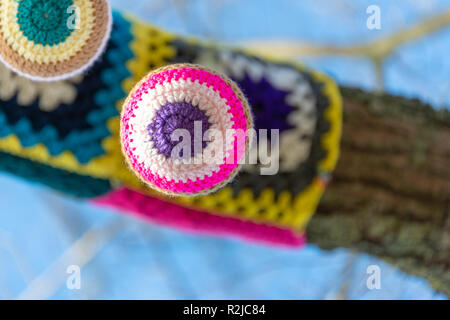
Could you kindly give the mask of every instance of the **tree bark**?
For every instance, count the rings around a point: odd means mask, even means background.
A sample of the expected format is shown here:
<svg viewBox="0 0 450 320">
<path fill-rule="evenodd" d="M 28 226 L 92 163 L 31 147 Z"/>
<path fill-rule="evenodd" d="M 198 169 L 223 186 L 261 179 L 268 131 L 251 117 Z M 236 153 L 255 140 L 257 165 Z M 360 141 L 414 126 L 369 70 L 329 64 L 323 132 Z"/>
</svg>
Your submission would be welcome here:
<svg viewBox="0 0 450 320">
<path fill-rule="evenodd" d="M 368 93 L 357 89 L 341 88 L 344 100 L 344 121 L 340 160 L 316 214 L 307 229 L 309 241 L 324 249 L 343 247 L 375 255 L 407 272 L 427 279 L 433 288 L 450 296 L 450 112 L 446 110 L 435 110 L 419 101 L 384 94 Z"/>
</svg>

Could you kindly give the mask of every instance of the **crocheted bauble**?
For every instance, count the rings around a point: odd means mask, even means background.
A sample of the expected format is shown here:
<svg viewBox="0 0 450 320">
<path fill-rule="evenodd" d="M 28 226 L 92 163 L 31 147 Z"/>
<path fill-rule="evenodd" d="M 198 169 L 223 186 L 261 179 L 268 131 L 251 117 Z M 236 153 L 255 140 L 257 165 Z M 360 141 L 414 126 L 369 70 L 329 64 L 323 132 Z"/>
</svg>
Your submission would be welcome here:
<svg viewBox="0 0 450 320">
<path fill-rule="evenodd" d="M 154 70 L 142 79 L 129 94 L 123 106 L 121 120 L 121 137 L 122 149 L 129 165 L 136 175 L 150 187 L 166 194 L 192 196 L 209 193 L 227 184 L 238 172 L 249 146 L 248 130 L 254 127 L 247 100 L 236 84 L 226 77 L 204 67 L 191 64 L 174 64 Z"/>
<path fill-rule="evenodd" d="M 84 71 L 91 66 L 103 51 L 109 37 L 112 23 L 111 10 L 107 0 L 1 0 L 0 5 L 0 60 L 9 68 L 21 75 L 36 81 L 56 81 L 74 76 Z"/>
</svg>

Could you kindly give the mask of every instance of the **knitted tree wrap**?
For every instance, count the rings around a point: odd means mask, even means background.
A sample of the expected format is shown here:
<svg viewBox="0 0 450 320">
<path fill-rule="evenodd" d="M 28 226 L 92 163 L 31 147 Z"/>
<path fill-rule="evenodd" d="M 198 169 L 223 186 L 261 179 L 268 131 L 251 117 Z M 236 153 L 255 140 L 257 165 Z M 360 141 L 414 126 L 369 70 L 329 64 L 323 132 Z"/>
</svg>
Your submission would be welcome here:
<svg viewBox="0 0 450 320">
<path fill-rule="evenodd" d="M 102 52 L 109 37 L 112 22 L 111 11 L 107 0 L 1 0 L 0 5 L 0 60 L 8 67 L 19 74 L 33 80 L 44 81 L 54 81 L 71 77 L 84 71 L 95 61 Z"/>
<path fill-rule="evenodd" d="M 253 127 L 249 106 L 242 92 L 230 79 L 211 70 L 197 65 L 187 64 L 175 64 L 152 71 L 138 83 L 130 93 L 124 104 L 121 121 L 121 139 L 123 152 L 132 170 L 148 185 L 152 188 L 169 195 L 190 195 L 207 194 L 223 186 L 233 178 L 239 170 L 241 161 L 248 149 L 249 141 L 246 131 Z M 184 129 L 185 135 L 174 138 L 177 129 Z M 177 148 L 182 143 L 188 149 Z M 212 129 L 218 134 L 212 135 Z"/>
<path fill-rule="evenodd" d="M 218 48 L 182 38 L 113 11 L 113 28 L 104 54 L 83 76 L 57 82 L 35 82 L 0 68 L 0 169 L 52 187 L 60 191 L 83 197 L 99 197 L 97 202 L 118 209 L 127 214 L 131 213 L 153 222 L 215 235 L 224 234 L 281 245 L 298 246 L 304 243 L 305 229 L 316 208 L 338 158 L 341 127 L 341 99 L 337 85 L 328 77 L 288 61 L 268 61 L 241 51 Z M 120 131 L 120 113 L 128 92 L 151 70 L 175 63 L 190 63 L 202 65 L 226 75 L 241 88 L 249 102 L 255 129 L 279 129 L 279 172 L 275 175 L 260 175 L 259 164 L 242 166 L 238 177 L 219 190 L 205 195 L 172 197 L 148 187 L 127 167 L 121 144 Z M 189 115 L 189 119 L 208 118 L 205 128 L 214 125 L 207 114 L 196 111 Z M 150 126 L 151 118 L 142 129 L 149 141 L 157 125 Z M 170 144 L 160 143 L 157 148 L 162 156 Z M 175 111 L 181 107 L 169 101 L 169 111 Z M 178 118 L 189 132 L 189 124 Z M 258 135 L 258 142 L 264 141 L 264 135 Z M 163 119 L 169 114 L 162 112 L 159 117 Z M 201 144 L 200 150 L 208 146 Z"/>
</svg>

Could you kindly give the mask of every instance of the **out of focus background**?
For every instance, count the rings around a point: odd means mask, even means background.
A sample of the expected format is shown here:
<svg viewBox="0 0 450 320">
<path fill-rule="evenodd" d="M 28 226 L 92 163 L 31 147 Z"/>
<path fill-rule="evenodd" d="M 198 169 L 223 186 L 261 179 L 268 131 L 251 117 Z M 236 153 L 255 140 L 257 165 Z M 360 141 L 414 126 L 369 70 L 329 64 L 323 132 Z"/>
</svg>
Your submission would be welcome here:
<svg viewBox="0 0 450 320">
<path fill-rule="evenodd" d="M 26 298 L 49 299 L 448 299 L 445 295 L 435 292 L 425 280 L 406 274 L 374 257 L 345 250 L 324 251 L 312 245 L 297 250 L 266 247 L 237 240 L 191 235 L 163 227 L 153 226 L 123 215 L 63 196 L 39 186 L 31 185 L 2 173 L 0 177 L 0 299 Z M 110 0 L 114 8 L 132 13 L 147 22 L 173 32 L 233 46 L 243 46 L 263 54 L 270 53 L 299 60 L 306 65 L 332 76 L 339 84 L 418 98 L 436 108 L 449 108 L 450 104 L 450 23 L 450 0 L 382 0 L 276 0 Z M 80 266 L 81 289 L 71 289 L 67 285 L 67 267 L 71 265 Z M 369 289 L 367 267 L 377 265 L 381 272 L 381 289 Z M 369 29 L 367 7 L 377 5 L 380 10 L 380 29 Z"/>
</svg>

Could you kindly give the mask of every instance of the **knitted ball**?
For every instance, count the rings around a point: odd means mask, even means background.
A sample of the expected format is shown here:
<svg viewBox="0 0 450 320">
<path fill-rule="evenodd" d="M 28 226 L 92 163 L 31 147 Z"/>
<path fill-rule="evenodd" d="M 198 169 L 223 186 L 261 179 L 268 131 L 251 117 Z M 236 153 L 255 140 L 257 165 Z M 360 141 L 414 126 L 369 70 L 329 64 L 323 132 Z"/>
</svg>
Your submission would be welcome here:
<svg viewBox="0 0 450 320">
<path fill-rule="evenodd" d="M 209 193 L 223 186 L 233 178 L 244 161 L 249 145 L 248 130 L 254 127 L 248 103 L 240 89 L 228 78 L 204 67 L 190 64 L 175 64 L 154 70 L 142 79 L 129 94 L 124 104 L 121 119 L 121 137 L 122 149 L 129 165 L 136 175 L 150 187 L 166 194 L 192 196 Z"/>
<path fill-rule="evenodd" d="M 109 37 L 112 23 L 111 11 L 107 0 L 0 0 L 0 60 L 8 67 L 19 74 L 33 80 L 42 81 L 55 81 L 71 77 L 82 72 L 90 66 L 102 52 Z"/>
</svg>

